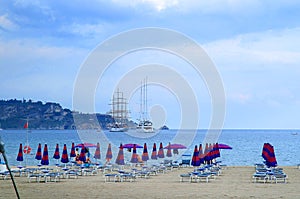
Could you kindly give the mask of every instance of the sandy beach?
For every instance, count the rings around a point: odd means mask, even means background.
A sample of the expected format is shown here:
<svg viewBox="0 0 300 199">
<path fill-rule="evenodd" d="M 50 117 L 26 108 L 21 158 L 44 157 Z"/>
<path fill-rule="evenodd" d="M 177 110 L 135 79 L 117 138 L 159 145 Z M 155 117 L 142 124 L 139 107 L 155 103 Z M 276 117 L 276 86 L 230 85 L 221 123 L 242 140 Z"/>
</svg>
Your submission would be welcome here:
<svg viewBox="0 0 300 199">
<path fill-rule="evenodd" d="M 78 179 L 62 179 L 58 182 L 42 182 L 38 183 L 33 180 L 30 184 L 27 177 L 15 177 L 20 196 L 22 198 L 80 198 L 84 197 L 89 198 L 168 198 L 244 198 L 295 198 L 299 197 L 300 191 L 300 170 L 295 167 L 283 167 L 284 171 L 288 176 L 287 183 L 253 183 L 252 175 L 254 172 L 254 167 L 229 167 L 223 170 L 222 174 L 215 179 L 211 179 L 207 184 L 205 181 L 199 182 L 189 182 L 187 178 L 180 182 L 180 174 L 191 172 L 194 168 L 186 168 L 174 169 L 165 173 L 161 173 L 155 176 L 150 176 L 150 179 L 138 178 L 132 182 L 105 182 L 103 174 L 99 172 L 97 175 L 89 176 L 79 176 Z M 12 183 L 10 179 L 6 180 L 0 180 L 0 198 L 16 198 Z"/>
</svg>

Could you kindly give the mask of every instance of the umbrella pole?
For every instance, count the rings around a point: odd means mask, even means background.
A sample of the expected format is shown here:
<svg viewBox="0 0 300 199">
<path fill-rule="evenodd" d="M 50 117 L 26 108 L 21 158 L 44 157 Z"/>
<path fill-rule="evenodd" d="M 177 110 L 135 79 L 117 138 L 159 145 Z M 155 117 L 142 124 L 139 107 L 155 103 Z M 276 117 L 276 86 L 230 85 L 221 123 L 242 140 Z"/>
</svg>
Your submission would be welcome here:
<svg viewBox="0 0 300 199">
<path fill-rule="evenodd" d="M 17 198 L 20 199 L 19 193 L 18 192 L 17 187 L 15 183 L 14 178 L 12 174 L 11 170 L 9 166 L 7 158 L 5 153 L 4 144 L 1 140 L 0 138 L 0 152 L 1 152 L 5 162 L 7 168 L 11 177 L 12 182 L 14 187 L 14 189 L 16 193 Z"/>
</svg>

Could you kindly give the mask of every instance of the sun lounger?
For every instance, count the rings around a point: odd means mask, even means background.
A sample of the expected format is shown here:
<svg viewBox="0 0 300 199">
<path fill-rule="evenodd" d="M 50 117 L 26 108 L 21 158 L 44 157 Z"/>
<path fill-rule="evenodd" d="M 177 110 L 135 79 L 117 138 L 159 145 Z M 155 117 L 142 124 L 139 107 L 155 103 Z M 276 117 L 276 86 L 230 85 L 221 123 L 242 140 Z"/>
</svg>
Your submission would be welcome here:
<svg viewBox="0 0 300 199">
<path fill-rule="evenodd" d="M 32 179 L 36 179 L 34 180 L 39 183 L 42 181 L 46 182 L 44 183 L 51 182 L 55 182 L 60 181 L 61 173 L 57 172 L 52 172 L 48 173 L 31 173 L 27 176 L 28 180 L 28 182 L 31 182 Z"/>
<path fill-rule="evenodd" d="M 121 173 L 120 175 L 119 173 L 120 180 L 121 182 L 128 181 L 132 182 L 135 181 L 136 177 L 135 174 L 131 173 Z"/>
<path fill-rule="evenodd" d="M 10 176 L 10 174 L 6 167 L 6 165 L 2 164 L 0 164 L 0 175 L 4 181 L 5 180 L 8 179 Z"/>
<path fill-rule="evenodd" d="M 183 182 L 183 178 L 184 180 L 185 178 L 189 180 L 190 182 L 191 180 L 191 174 L 189 173 L 185 174 L 181 174 L 179 175 L 180 179 L 180 182 Z"/>
<path fill-rule="evenodd" d="M 136 173 L 136 176 L 142 178 L 150 178 L 150 172 L 148 171 L 140 171 Z"/>
<path fill-rule="evenodd" d="M 203 178 L 206 182 L 207 184 L 209 182 L 209 178 L 213 175 L 210 173 L 201 173 L 197 175 L 198 181 L 199 183 Z"/>
<path fill-rule="evenodd" d="M 72 177 L 77 179 L 79 174 L 78 175 L 78 170 L 69 170 L 67 171 L 66 171 L 64 175 L 67 177 L 65 178 L 71 179 L 69 178 L 73 178 Z"/>
<path fill-rule="evenodd" d="M 31 173 L 27 175 L 28 181 L 29 182 L 31 182 L 32 179 L 35 179 L 36 182 L 40 182 L 41 176 L 42 178 L 41 174 L 37 173 Z"/>
<path fill-rule="evenodd" d="M 257 172 L 255 173 L 254 173 L 252 177 L 253 177 L 253 182 L 255 183 L 259 181 L 260 180 L 262 180 L 265 184 L 268 178 L 267 173 L 265 172 Z"/>
<path fill-rule="evenodd" d="M 210 173 L 206 173 L 192 172 L 190 178 L 190 182 L 202 182 L 200 181 L 204 179 L 208 184 L 209 181 L 209 177 L 210 179 L 211 175 Z"/>
<path fill-rule="evenodd" d="M 113 183 L 114 182 L 118 181 L 119 177 L 120 176 L 116 173 L 109 173 L 104 175 L 105 181 L 106 182 L 111 182 L 113 179 Z"/>
<path fill-rule="evenodd" d="M 8 179 L 10 176 L 9 171 L 1 171 L 0 174 L 1 178 L 4 180 Z"/>
<path fill-rule="evenodd" d="M 278 173 L 273 175 L 273 178 L 276 184 L 277 183 L 280 181 L 283 181 L 281 182 L 286 183 L 287 177 L 287 175 L 283 173 Z"/>
</svg>

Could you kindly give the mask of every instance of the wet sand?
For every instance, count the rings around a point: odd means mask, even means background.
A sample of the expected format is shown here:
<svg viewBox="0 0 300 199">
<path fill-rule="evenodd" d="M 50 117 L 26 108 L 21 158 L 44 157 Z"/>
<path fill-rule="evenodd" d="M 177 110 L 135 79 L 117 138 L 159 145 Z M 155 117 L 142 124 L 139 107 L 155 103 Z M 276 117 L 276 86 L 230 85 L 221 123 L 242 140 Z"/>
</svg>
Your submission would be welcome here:
<svg viewBox="0 0 300 199">
<path fill-rule="evenodd" d="M 169 171 L 164 174 L 160 173 L 156 176 L 152 176 L 148 179 L 138 178 L 133 182 L 104 182 L 104 178 L 102 173 L 92 176 L 79 176 L 78 179 L 62 179 L 58 182 L 42 182 L 38 183 L 33 180 L 30 184 L 27 177 L 15 177 L 20 196 L 22 198 L 88 198 L 173 198 L 255 198 L 298 198 L 300 194 L 300 170 L 295 167 L 282 167 L 288 176 L 287 183 L 253 183 L 252 175 L 254 172 L 254 167 L 229 167 L 222 172 L 222 174 L 215 179 L 211 179 L 208 183 L 204 182 L 189 182 L 188 179 L 184 179 L 184 182 L 180 182 L 180 174 L 191 172 L 194 168 L 182 168 Z M 0 179 L 0 198 L 16 198 L 11 179 L 5 180 Z"/>
</svg>

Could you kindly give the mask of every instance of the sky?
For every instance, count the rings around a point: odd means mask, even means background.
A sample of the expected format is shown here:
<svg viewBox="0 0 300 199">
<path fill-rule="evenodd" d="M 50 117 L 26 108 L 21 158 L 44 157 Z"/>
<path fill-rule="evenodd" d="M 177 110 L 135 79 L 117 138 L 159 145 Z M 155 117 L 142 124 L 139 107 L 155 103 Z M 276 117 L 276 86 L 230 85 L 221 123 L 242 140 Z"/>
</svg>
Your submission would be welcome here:
<svg viewBox="0 0 300 199">
<path fill-rule="evenodd" d="M 5 1 L 1 0 L 0 5 L 0 99 L 28 99 L 45 102 L 57 102 L 66 108 L 73 109 L 73 99 L 74 85 L 83 65 L 95 49 L 105 41 L 126 31 L 150 27 L 156 27 L 175 31 L 197 42 L 212 60 L 222 80 L 226 99 L 226 114 L 224 120 L 224 128 L 277 128 L 300 129 L 300 86 L 298 78 L 300 74 L 300 1 L 242 0 L 214 0 L 210 1 L 188 0 L 141 0 L 125 1 L 121 0 L 61 1 L 45 1 L 27 0 Z M 157 50 L 146 50 L 122 56 L 111 64 L 99 81 L 95 93 L 95 112 L 107 113 L 110 99 L 122 78 L 144 65 L 160 64 L 171 68 L 191 86 L 193 94 L 187 92 L 187 96 L 194 96 L 199 106 L 199 128 L 208 128 L 212 117 L 212 108 L 211 96 L 204 81 L 195 74 L 188 64 L 176 56 Z M 180 110 L 183 106 L 175 91 L 164 85 L 157 86 L 153 82 L 148 89 L 149 113 L 155 112 L 153 120 L 161 124 L 165 123 L 172 128 L 178 128 L 181 120 L 180 116 L 184 110 Z M 137 120 L 139 109 L 139 87 L 135 87 L 131 94 L 127 96 L 132 119 Z M 159 73 L 155 75 L 163 75 L 164 79 L 172 81 L 171 75 Z M 142 81 L 147 75 L 141 75 L 133 81 Z M 153 76 L 149 75 L 149 83 Z M 178 83 L 177 88 L 183 85 Z"/>
</svg>

